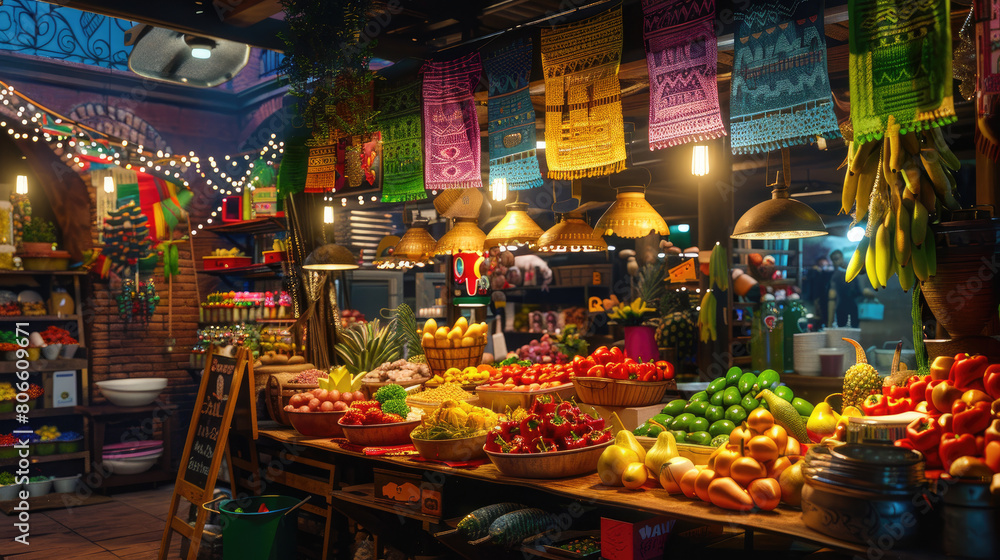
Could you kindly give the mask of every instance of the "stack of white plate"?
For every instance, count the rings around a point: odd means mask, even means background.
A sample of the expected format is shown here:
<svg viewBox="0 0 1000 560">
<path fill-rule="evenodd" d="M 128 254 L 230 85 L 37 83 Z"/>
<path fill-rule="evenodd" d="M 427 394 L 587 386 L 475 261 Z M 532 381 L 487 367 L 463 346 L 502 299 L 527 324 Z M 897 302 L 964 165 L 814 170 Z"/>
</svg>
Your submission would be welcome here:
<svg viewBox="0 0 1000 560">
<path fill-rule="evenodd" d="M 818 351 L 826 342 L 826 335 L 823 333 L 798 333 L 793 335 L 793 344 L 795 371 L 800 375 L 817 376 L 820 374 L 821 368 Z"/>
<path fill-rule="evenodd" d="M 129 442 L 105 446 L 103 452 L 102 461 L 104 466 L 110 469 L 112 473 L 124 475 L 141 473 L 150 469 L 163 454 L 163 442 L 158 440 L 148 440 L 144 441 Z"/>
<path fill-rule="evenodd" d="M 828 328 L 824 331 L 826 334 L 826 348 L 836 348 L 842 350 L 844 356 L 842 364 L 845 370 L 855 363 L 856 352 L 854 346 L 841 339 L 846 338 L 861 342 L 861 328 L 856 328 L 839 327 L 837 328 Z"/>
</svg>

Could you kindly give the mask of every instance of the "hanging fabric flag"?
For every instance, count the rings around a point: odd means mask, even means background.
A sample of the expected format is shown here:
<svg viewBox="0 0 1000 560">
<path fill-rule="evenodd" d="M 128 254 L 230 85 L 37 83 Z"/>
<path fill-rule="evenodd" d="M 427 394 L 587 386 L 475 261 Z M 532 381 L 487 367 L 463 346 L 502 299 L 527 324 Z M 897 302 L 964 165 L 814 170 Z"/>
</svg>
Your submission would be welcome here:
<svg viewBox="0 0 1000 560">
<path fill-rule="evenodd" d="M 549 179 L 567 180 L 608 175 L 625 169 L 626 154 L 618 73 L 622 47 L 622 15 L 620 7 L 585 20 L 541 31 L 541 51 L 545 88 L 546 122 L 545 128 L 546 159 Z"/>
<path fill-rule="evenodd" d="M 711 140 L 726 134 L 721 116 L 716 78 L 717 56 L 717 44 L 714 30 L 715 0 L 643 0 L 644 39 L 650 87 L 649 122 L 649 148 L 654 150 L 692 142 Z"/>
<path fill-rule="evenodd" d="M 835 138 L 841 135 L 836 121 L 828 75 L 823 13 L 825 3 L 808 0 L 753 0 L 744 11 L 737 12 L 738 29 L 736 35 L 734 65 L 731 83 L 731 102 L 730 128 L 733 154 L 754 154 L 789 146 L 813 143 L 817 136 Z"/>
<path fill-rule="evenodd" d="M 436 190 L 463 188 L 480 188 L 482 184 L 480 166 L 480 132 L 473 94 L 482 72 L 480 54 L 476 52 L 454 60 L 442 62 L 427 61 L 421 69 L 423 76 L 423 111 L 425 163 L 425 189 Z"/>
<path fill-rule="evenodd" d="M 383 161 L 382 202 L 390 203 L 403 202 L 426 198 L 423 176 L 422 116 L 421 111 L 421 82 L 416 81 L 402 86 L 378 87 L 376 91 L 376 103 L 380 128 L 382 132 L 382 157 Z"/>
<path fill-rule="evenodd" d="M 536 155 L 536 136 L 535 115 L 528 88 L 532 66 L 532 40 L 528 38 L 497 48 L 484 56 L 483 65 L 489 81 L 488 116 L 489 158 L 489 174 L 491 186 L 497 180 L 505 180 L 507 190 L 523 190 L 541 186 L 543 182 Z"/>
<path fill-rule="evenodd" d="M 890 114 L 901 127 L 901 132 L 926 129 L 954 122 L 955 114 L 952 90 L 952 49 L 950 23 L 950 2 L 934 0 L 849 0 L 849 22 L 851 114 L 855 142 L 865 142 L 882 138 Z"/>
<path fill-rule="evenodd" d="M 309 152 L 304 193 L 322 193 L 335 191 L 337 178 L 337 142 L 329 144 L 309 147 Z"/>
<path fill-rule="evenodd" d="M 986 27 L 975 34 L 978 42 L 977 73 L 978 81 L 976 143 L 978 148 L 994 161 L 1000 159 L 1000 40 L 1000 4 L 1000 0 L 981 0 L 974 3 L 975 8 L 974 21 L 980 21 L 979 26 Z"/>
</svg>

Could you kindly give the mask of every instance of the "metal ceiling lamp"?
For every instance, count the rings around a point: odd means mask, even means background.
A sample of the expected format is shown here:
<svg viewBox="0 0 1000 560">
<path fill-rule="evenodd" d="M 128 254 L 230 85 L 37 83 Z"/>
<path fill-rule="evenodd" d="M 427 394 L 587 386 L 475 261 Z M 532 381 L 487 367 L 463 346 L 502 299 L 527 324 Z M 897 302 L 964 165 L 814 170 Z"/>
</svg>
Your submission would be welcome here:
<svg viewBox="0 0 1000 560">
<path fill-rule="evenodd" d="M 505 246 L 509 250 L 513 250 L 517 246 L 526 246 L 530 248 L 534 247 L 538 239 L 544 232 L 527 213 L 528 204 L 518 201 L 505 205 L 506 213 L 485 238 L 484 249 L 488 250 L 499 245 Z"/>
<path fill-rule="evenodd" d="M 478 226 L 478 217 L 455 217 L 453 227 L 437 242 L 433 254 L 440 255 L 449 255 L 466 252 L 483 253 L 487 235 Z"/>
<path fill-rule="evenodd" d="M 644 237 L 652 232 L 665 236 L 669 235 L 669 228 L 665 221 L 645 198 L 645 186 L 632 186 L 618 187 L 616 200 L 600 218 L 594 228 L 593 237 L 598 238 L 605 236 L 615 235 L 624 238 L 639 238 Z"/>
<path fill-rule="evenodd" d="M 433 262 L 433 257 L 437 242 L 427 230 L 428 219 L 415 220 L 400 239 L 393 250 L 390 260 L 400 268 L 407 269 L 415 266 L 422 267 Z"/>
<path fill-rule="evenodd" d="M 327 243 L 314 249 L 306 258 L 303 263 L 302 268 L 306 270 L 327 271 L 354 270 L 360 268 L 352 252 L 344 246 L 333 243 Z M 332 225 L 334 221 L 333 207 L 327 204 L 323 209 L 323 224 L 324 228 Z"/>
<path fill-rule="evenodd" d="M 250 47 L 242 43 L 187 34 L 168 29 L 139 24 L 125 32 L 124 45 L 133 47 L 128 59 L 129 69 L 141 77 L 203 88 L 213 87 L 229 81 L 239 73 L 249 61 Z"/>
<path fill-rule="evenodd" d="M 804 203 L 790 198 L 788 190 L 790 183 L 790 166 L 787 149 L 782 149 L 783 169 L 777 172 L 775 183 L 769 186 L 773 188 L 771 199 L 758 204 L 746 212 L 737 222 L 731 237 L 735 239 L 795 239 L 827 235 L 826 226 L 817 212 Z"/>
<path fill-rule="evenodd" d="M 594 229 L 586 222 L 586 212 L 579 208 L 572 211 L 559 214 L 558 222 L 539 237 L 535 250 L 539 252 L 593 252 L 606 251 L 608 246 L 601 236 L 594 236 Z"/>
</svg>

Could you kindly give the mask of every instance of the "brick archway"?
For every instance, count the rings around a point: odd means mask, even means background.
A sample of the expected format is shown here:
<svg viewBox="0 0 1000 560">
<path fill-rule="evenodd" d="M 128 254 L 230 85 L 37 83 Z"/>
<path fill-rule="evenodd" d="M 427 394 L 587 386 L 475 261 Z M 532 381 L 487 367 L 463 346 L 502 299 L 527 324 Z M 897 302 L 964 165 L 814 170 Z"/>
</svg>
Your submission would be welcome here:
<svg viewBox="0 0 1000 560">
<path fill-rule="evenodd" d="M 109 135 L 127 140 L 132 143 L 143 145 L 145 149 L 162 150 L 168 153 L 172 152 L 170 146 L 154 127 L 128 109 L 87 102 L 78 104 L 71 109 L 66 117 Z"/>
</svg>

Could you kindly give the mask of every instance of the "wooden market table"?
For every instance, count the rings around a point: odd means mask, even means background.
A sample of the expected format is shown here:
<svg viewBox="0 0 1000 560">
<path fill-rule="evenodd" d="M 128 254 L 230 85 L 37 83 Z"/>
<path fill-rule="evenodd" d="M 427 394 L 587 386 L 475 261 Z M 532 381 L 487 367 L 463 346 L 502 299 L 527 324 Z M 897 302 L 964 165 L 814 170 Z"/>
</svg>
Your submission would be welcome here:
<svg viewBox="0 0 1000 560">
<path fill-rule="evenodd" d="M 408 457 L 394 456 L 374 456 L 344 449 L 331 439 L 316 439 L 303 436 L 292 428 L 260 429 L 260 435 L 285 445 L 295 445 L 331 453 L 332 461 L 336 455 L 344 455 L 408 469 L 438 472 L 485 482 L 525 488 L 579 501 L 586 505 L 611 507 L 667 516 L 680 520 L 706 525 L 714 525 L 743 530 L 750 534 L 754 531 L 782 535 L 820 546 L 856 553 L 867 558 L 868 547 L 829 537 L 803 525 L 799 511 L 781 507 L 770 512 L 745 513 L 729 511 L 704 502 L 671 495 L 661 488 L 646 488 L 639 492 L 602 485 L 596 473 L 580 477 L 548 480 L 515 478 L 502 475 L 491 463 L 472 468 L 453 468 L 442 464 L 412 460 Z M 344 499 L 372 508 L 397 513 L 408 508 L 383 504 L 370 498 L 352 497 L 340 489 L 331 489 L 335 499 Z M 927 558 L 940 556 L 915 550 L 893 551 L 885 552 L 882 558 Z M 431 520 L 416 510 L 411 517 L 426 523 Z"/>
</svg>

